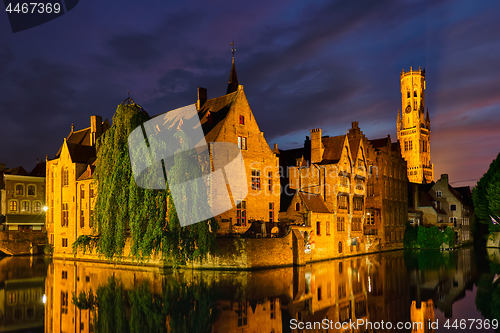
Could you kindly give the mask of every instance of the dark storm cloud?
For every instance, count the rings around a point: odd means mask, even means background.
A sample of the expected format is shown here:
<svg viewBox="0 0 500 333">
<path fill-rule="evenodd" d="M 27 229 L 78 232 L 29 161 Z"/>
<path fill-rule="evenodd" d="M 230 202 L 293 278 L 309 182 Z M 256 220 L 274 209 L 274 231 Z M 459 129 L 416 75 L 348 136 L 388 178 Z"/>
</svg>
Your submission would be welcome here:
<svg viewBox="0 0 500 333">
<path fill-rule="evenodd" d="M 225 94 L 231 64 L 230 41 L 235 40 L 237 72 L 261 129 L 270 143 L 278 142 L 281 148 L 298 147 L 312 128 L 321 127 L 326 135 L 343 134 L 353 120 L 358 120 L 363 131 L 371 138 L 390 135 L 395 139 L 397 110 L 401 108 L 399 74 L 402 69 L 408 70 L 412 63 L 426 68 L 426 103 L 431 115 L 433 135 L 432 150 L 436 173 L 450 170 L 451 179 L 477 178 L 499 149 L 492 143 L 500 141 L 499 132 L 494 130 L 499 118 L 500 69 L 498 64 L 500 24 L 498 20 L 499 6 L 495 1 L 486 1 L 473 5 L 466 1 L 318 1 L 314 2 L 258 1 L 251 4 L 227 2 L 151 3 L 147 7 L 138 2 L 112 2 L 94 7 L 99 2 L 88 0 L 57 21 L 14 36 L 0 25 L 0 76 L 0 130 L 9 141 L 0 147 L 0 162 L 5 161 L 11 166 L 29 163 L 47 153 L 53 157 L 74 122 L 77 129 L 89 126 L 89 115 L 99 114 L 110 119 L 117 106 L 128 93 L 152 115 L 196 102 L 196 87 L 208 87 L 209 99 Z M 463 142 L 460 149 L 449 149 L 457 141 Z"/>
</svg>

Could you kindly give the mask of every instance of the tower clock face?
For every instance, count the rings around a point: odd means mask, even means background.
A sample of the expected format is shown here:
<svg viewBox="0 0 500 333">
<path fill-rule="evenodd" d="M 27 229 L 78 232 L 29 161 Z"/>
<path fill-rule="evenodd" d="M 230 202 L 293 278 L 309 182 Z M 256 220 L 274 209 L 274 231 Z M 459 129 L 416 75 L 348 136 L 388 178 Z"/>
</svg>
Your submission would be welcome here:
<svg viewBox="0 0 500 333">
<path fill-rule="evenodd" d="M 407 112 L 405 113 L 410 113 L 411 111 L 411 107 L 408 105 L 405 110 Z"/>
</svg>

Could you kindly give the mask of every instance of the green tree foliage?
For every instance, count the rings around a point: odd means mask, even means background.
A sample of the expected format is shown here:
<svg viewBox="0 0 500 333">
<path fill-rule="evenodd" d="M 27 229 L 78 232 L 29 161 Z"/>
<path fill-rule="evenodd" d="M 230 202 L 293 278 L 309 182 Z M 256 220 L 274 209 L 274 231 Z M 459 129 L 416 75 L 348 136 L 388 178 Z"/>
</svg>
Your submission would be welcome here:
<svg viewBox="0 0 500 333">
<path fill-rule="evenodd" d="M 189 260 L 202 259 L 215 248 L 215 220 L 201 222 L 181 228 L 167 183 L 167 190 L 153 190 L 141 188 L 135 184 L 129 155 L 128 138 L 132 131 L 150 118 L 146 112 L 136 103 L 119 105 L 113 118 L 113 126 L 99 139 L 96 167 L 94 177 L 98 187 L 94 216 L 94 235 L 80 236 L 73 245 L 73 249 L 94 250 L 108 258 L 123 255 L 126 242 L 130 238 L 130 253 L 135 259 L 144 260 L 155 254 L 160 254 L 175 264 L 184 264 Z M 182 130 L 179 130 L 178 136 L 182 137 Z M 191 167 L 185 164 L 184 169 Z M 163 143 L 154 142 L 159 146 Z M 144 152 L 145 159 L 148 154 Z"/>
<path fill-rule="evenodd" d="M 435 226 L 429 227 L 419 226 L 415 228 L 408 223 L 405 231 L 404 240 L 403 240 L 405 248 L 435 249 L 441 248 L 442 244 L 446 244 L 450 247 L 454 247 L 454 233 L 452 229 L 448 227 L 442 231 Z"/>
<path fill-rule="evenodd" d="M 500 231 L 500 225 L 493 225 L 490 216 L 500 217 L 500 152 L 497 157 L 490 165 L 489 169 L 481 178 L 474 189 L 472 194 L 476 217 L 481 223 L 488 224 L 490 231 Z"/>
</svg>

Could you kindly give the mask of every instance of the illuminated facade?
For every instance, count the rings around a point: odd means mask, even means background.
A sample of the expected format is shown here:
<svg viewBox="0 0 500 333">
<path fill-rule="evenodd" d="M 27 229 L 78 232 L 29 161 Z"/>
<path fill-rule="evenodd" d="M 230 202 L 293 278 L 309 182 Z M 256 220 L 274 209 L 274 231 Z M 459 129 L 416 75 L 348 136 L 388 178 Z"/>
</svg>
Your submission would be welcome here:
<svg viewBox="0 0 500 333">
<path fill-rule="evenodd" d="M 401 86 L 402 110 L 400 114 L 398 109 L 397 128 L 397 135 L 401 148 L 401 153 L 407 163 L 407 172 L 409 181 L 415 183 L 429 183 L 433 181 L 433 166 L 431 162 L 430 145 L 430 120 L 428 110 L 425 114 L 425 70 L 413 70 L 411 67 L 409 72 L 403 72 L 400 74 Z"/>
</svg>

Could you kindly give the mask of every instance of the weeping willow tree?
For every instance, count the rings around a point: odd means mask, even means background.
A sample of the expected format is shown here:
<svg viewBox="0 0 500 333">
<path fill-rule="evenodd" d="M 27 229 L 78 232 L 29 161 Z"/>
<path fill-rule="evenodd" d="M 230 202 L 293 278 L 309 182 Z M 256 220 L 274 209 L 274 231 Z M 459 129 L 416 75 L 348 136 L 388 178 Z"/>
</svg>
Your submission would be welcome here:
<svg viewBox="0 0 500 333">
<path fill-rule="evenodd" d="M 500 224 L 493 224 L 491 218 L 492 216 L 498 222 L 500 215 L 500 152 L 492 162 L 488 170 L 481 178 L 474 189 L 472 194 L 475 212 L 478 220 L 482 223 L 489 225 L 489 231 L 500 232 Z"/>
<path fill-rule="evenodd" d="M 215 248 L 215 237 L 216 223 L 214 219 L 193 224 L 185 227 L 181 227 L 174 203 L 167 183 L 166 190 L 145 189 L 136 185 L 133 175 L 129 153 L 128 138 L 132 131 L 150 118 L 142 108 L 130 99 L 118 106 L 113 119 L 113 126 L 99 139 L 96 168 L 93 176 L 98 188 L 94 216 L 93 235 L 80 236 L 73 245 L 73 249 L 94 250 L 108 258 L 123 255 L 126 242 L 130 237 L 130 255 L 139 260 L 144 260 L 155 254 L 161 254 L 163 258 L 171 260 L 175 264 L 184 264 L 190 260 L 201 260 Z M 185 164 L 183 168 L 197 168 Z"/>
<path fill-rule="evenodd" d="M 217 293 L 215 287 L 206 283 L 202 280 L 192 284 L 173 282 L 166 284 L 163 291 L 155 294 L 150 288 L 148 283 L 144 282 L 134 290 L 126 290 L 121 281 L 111 277 L 106 284 L 99 286 L 96 293 L 81 291 L 79 295 L 73 294 L 73 302 L 80 310 L 91 310 L 96 332 L 119 332 L 142 333 L 152 332 L 187 333 L 207 333 L 212 332 L 212 327 L 218 318 L 219 312 L 217 305 Z"/>
</svg>

